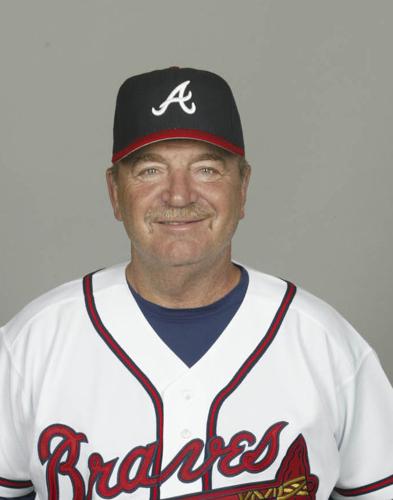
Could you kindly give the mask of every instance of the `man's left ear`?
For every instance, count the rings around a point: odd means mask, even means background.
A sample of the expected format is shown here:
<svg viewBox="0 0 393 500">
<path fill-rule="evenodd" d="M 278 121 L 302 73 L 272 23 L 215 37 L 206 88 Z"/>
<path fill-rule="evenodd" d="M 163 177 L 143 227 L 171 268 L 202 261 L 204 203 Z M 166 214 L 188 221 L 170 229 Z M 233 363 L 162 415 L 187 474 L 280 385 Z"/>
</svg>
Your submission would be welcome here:
<svg viewBox="0 0 393 500">
<path fill-rule="evenodd" d="M 114 215 L 118 221 L 122 221 L 122 218 L 119 206 L 118 199 L 118 189 L 117 182 L 114 175 L 112 168 L 108 168 L 106 172 L 106 177 L 108 192 L 112 206 Z"/>
</svg>

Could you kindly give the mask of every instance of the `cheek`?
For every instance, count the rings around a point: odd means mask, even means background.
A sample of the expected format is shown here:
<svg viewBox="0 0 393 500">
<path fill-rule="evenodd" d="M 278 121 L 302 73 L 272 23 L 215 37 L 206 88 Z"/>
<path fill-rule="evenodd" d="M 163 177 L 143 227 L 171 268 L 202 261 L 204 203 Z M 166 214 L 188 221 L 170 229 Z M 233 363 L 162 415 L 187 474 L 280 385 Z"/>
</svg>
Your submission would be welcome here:
<svg viewBox="0 0 393 500">
<path fill-rule="evenodd" d="M 157 193 L 151 189 L 147 189 L 143 185 L 141 188 L 129 190 L 123 190 L 119 197 L 119 209 L 121 213 L 123 222 L 132 231 L 134 227 L 139 227 L 145 224 L 145 216 L 153 207 L 157 205 Z"/>
<path fill-rule="evenodd" d="M 242 200 L 240 192 L 231 190 L 225 193 L 220 197 L 215 200 L 215 205 L 217 208 L 218 215 L 228 220 L 240 218 L 241 214 L 242 204 Z"/>
</svg>

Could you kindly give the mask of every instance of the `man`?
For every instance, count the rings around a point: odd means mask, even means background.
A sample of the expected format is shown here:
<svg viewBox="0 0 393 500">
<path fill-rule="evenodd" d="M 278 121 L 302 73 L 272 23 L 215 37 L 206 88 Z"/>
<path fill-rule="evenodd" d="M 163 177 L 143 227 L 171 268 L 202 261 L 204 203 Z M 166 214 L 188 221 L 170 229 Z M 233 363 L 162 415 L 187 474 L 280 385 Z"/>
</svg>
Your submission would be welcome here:
<svg viewBox="0 0 393 500">
<path fill-rule="evenodd" d="M 243 215 L 250 169 L 245 159 L 240 117 L 227 82 L 213 73 L 191 69 L 169 68 L 129 78 L 120 89 L 115 112 L 113 166 L 107 170 L 108 189 L 116 219 L 122 220 L 131 242 L 131 262 L 99 271 L 55 289 L 28 306 L 1 330 L 0 387 L 0 494 L 4 498 L 17 498 L 35 491 L 38 499 L 134 498 L 139 499 L 308 499 L 347 498 L 392 500 L 393 496 L 393 391 L 372 349 L 337 312 L 316 298 L 285 281 L 244 267 L 231 261 L 231 239 Z"/>
</svg>

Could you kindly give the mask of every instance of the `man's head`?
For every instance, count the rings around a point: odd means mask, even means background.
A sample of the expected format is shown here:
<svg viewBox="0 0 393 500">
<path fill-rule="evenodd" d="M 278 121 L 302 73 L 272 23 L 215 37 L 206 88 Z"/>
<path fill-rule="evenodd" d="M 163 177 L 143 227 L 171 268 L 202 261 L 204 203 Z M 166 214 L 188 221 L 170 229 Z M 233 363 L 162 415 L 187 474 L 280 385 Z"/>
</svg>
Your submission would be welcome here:
<svg viewBox="0 0 393 500">
<path fill-rule="evenodd" d="M 231 240 L 239 220 L 243 215 L 250 169 L 244 156 L 244 148 L 240 120 L 232 94 L 226 82 L 212 73 L 190 69 L 171 68 L 129 78 L 121 87 L 117 100 L 114 130 L 113 166 L 107 172 L 108 187 L 116 219 L 122 220 L 132 244 L 133 260 L 144 261 L 152 265 L 186 265 L 219 258 L 230 258 Z"/>
</svg>

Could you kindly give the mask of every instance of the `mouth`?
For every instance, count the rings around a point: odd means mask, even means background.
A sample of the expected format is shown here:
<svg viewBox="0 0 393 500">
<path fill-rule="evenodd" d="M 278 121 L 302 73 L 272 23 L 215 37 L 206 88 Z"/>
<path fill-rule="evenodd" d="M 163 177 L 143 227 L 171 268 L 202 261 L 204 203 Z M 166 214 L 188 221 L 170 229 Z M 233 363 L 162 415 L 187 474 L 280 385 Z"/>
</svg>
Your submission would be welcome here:
<svg viewBox="0 0 393 500">
<path fill-rule="evenodd" d="M 204 219 L 197 219 L 193 220 L 185 220 L 167 221 L 156 221 L 160 224 L 169 225 L 179 225 L 190 224 L 202 221 Z"/>
<path fill-rule="evenodd" d="M 188 219 L 186 220 L 161 220 L 155 221 L 158 225 L 173 229 L 189 229 L 199 223 L 204 221 L 206 219 Z"/>
</svg>

